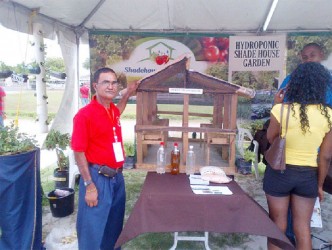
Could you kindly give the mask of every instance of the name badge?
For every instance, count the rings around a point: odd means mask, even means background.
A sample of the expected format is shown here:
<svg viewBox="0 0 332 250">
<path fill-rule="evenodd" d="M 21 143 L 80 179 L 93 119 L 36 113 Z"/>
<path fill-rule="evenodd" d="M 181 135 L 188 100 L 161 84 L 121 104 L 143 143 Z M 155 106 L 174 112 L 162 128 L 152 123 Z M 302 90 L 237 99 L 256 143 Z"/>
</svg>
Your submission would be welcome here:
<svg viewBox="0 0 332 250">
<path fill-rule="evenodd" d="M 120 142 L 114 142 L 113 144 L 113 148 L 115 156 L 116 162 L 119 162 L 124 161 L 124 157 L 122 149 L 121 144 Z"/>
</svg>

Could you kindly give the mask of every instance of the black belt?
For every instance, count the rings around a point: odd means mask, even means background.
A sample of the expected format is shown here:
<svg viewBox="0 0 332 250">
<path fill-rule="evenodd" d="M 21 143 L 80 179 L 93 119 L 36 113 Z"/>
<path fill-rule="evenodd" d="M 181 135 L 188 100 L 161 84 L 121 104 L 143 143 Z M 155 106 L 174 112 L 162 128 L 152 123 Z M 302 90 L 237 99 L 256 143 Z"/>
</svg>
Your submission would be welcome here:
<svg viewBox="0 0 332 250">
<path fill-rule="evenodd" d="M 90 167 L 97 169 L 99 174 L 103 175 L 110 178 L 114 178 L 118 173 L 122 173 L 123 169 L 123 167 L 115 168 L 111 168 L 105 165 L 93 164 L 89 164 Z"/>
</svg>

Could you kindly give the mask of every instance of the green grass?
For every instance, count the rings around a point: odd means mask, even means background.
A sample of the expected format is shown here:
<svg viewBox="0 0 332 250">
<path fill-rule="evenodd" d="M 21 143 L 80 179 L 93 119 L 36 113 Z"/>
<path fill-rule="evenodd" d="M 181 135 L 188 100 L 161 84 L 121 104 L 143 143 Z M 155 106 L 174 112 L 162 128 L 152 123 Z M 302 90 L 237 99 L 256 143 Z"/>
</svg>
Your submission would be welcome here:
<svg viewBox="0 0 332 250">
<path fill-rule="evenodd" d="M 12 119 L 16 117 L 18 111 L 18 118 L 35 119 L 36 115 L 37 104 L 36 102 L 35 91 L 28 90 L 24 90 L 21 92 L 12 92 L 8 91 L 6 99 L 6 111 L 8 118 Z M 55 117 L 56 113 L 57 113 L 63 96 L 64 90 L 47 90 L 48 102 L 48 112 L 51 119 Z M 213 106 L 191 105 L 189 107 L 189 112 L 199 113 L 204 114 L 212 114 L 213 110 Z M 158 110 L 162 111 L 179 112 L 183 112 L 183 105 L 177 104 L 158 104 Z M 125 110 L 122 115 L 122 119 L 136 119 L 136 104 L 128 103 Z M 238 117 L 248 118 L 250 114 L 250 106 L 246 105 L 245 112 L 241 107 L 243 106 L 239 105 L 238 110 Z M 179 115 L 170 115 L 162 114 L 158 116 L 161 118 L 175 120 L 181 120 L 183 116 Z M 193 116 L 189 118 L 192 120 L 203 119 L 211 119 L 213 118 L 205 118 Z"/>
<path fill-rule="evenodd" d="M 37 104 L 36 102 L 35 91 L 27 90 L 22 90 L 22 92 L 18 91 L 14 92 L 7 91 L 6 103 L 5 107 L 8 118 L 12 119 L 16 117 L 17 112 L 19 112 L 18 118 L 36 119 L 36 114 Z M 53 90 L 47 89 L 48 103 L 48 110 L 49 116 L 52 120 L 58 111 L 62 98 L 64 90 Z M 238 118 L 246 119 L 250 119 L 251 109 L 250 104 L 246 103 L 238 103 L 238 109 L 237 114 Z M 122 119 L 136 119 L 136 104 L 129 102 L 127 105 L 125 110 L 122 115 Z M 213 106 L 191 105 L 189 107 L 189 112 L 192 112 L 206 114 L 212 114 L 213 110 Z M 158 111 L 171 111 L 183 112 L 183 105 L 175 104 L 158 104 Z M 169 115 L 161 114 L 160 118 L 175 120 L 181 120 L 183 116 L 179 115 Z M 206 119 L 213 119 L 211 118 L 205 118 L 192 116 L 189 120 Z"/>
<path fill-rule="evenodd" d="M 18 112 L 19 118 L 23 118 L 34 119 L 36 116 L 37 103 L 35 95 L 35 91 L 30 91 L 24 90 L 21 92 L 12 92 L 8 91 L 6 99 L 6 111 L 8 118 L 13 119 Z M 58 111 L 64 91 L 65 90 L 47 90 L 48 100 L 48 112 L 50 117 L 53 118 Z M 128 103 L 125 110 L 122 115 L 122 119 L 136 119 L 136 104 Z M 193 112 L 205 114 L 212 114 L 213 108 L 212 106 L 207 106 L 193 105 L 189 107 L 189 112 Z M 183 105 L 162 104 L 158 104 L 158 109 L 164 111 L 177 111 L 182 112 L 183 108 Z M 160 117 L 165 118 L 176 120 L 181 120 L 183 116 L 179 115 L 160 115 Z M 191 119 L 199 119 L 199 117 L 191 117 Z"/>
<path fill-rule="evenodd" d="M 158 110 L 161 111 L 178 112 L 182 112 L 183 110 L 183 105 L 175 104 L 158 104 Z M 189 108 L 189 112 L 199 113 L 204 114 L 212 114 L 213 110 L 213 107 L 211 106 L 191 105 Z M 136 104 L 127 104 L 126 108 L 122 115 L 122 119 L 136 119 Z M 182 120 L 182 115 L 176 115 L 160 114 L 159 116 L 160 118 L 176 120 Z M 193 120 L 198 119 L 203 119 L 200 117 L 193 116 L 189 118 Z M 202 118 L 204 119 L 212 119 L 212 116 L 211 118 Z"/>
<path fill-rule="evenodd" d="M 145 171 L 126 171 L 125 169 L 124 173 L 124 177 L 126 182 L 126 208 L 125 219 L 127 220 L 131 211 L 135 204 L 140 194 L 141 189 L 145 179 L 146 173 Z"/>
<path fill-rule="evenodd" d="M 15 118 L 18 111 L 19 117 L 30 118 L 32 119 L 36 117 L 37 103 L 34 91 L 23 90 L 22 92 L 18 91 L 19 92 L 12 92 L 8 91 L 5 101 L 5 107 L 8 118 Z M 48 100 L 48 110 L 50 117 L 54 117 L 57 112 L 60 105 L 64 90 L 47 90 Z"/>
<path fill-rule="evenodd" d="M 56 168 L 56 164 L 53 165 L 46 168 L 41 169 L 40 174 L 41 178 L 41 182 L 43 193 L 42 202 L 42 206 L 48 206 L 49 204 L 47 197 L 47 194 L 53 190 L 54 190 L 54 186 L 53 175 L 54 169 Z"/>
<path fill-rule="evenodd" d="M 139 236 L 125 244 L 123 247 L 124 250 L 136 250 L 147 249 L 160 250 L 169 249 L 173 244 L 173 233 L 148 233 Z M 239 234 L 227 234 L 213 233 L 209 233 L 209 245 L 211 249 L 221 249 L 227 247 L 238 247 L 247 242 L 249 238 L 247 234 L 237 233 Z M 177 245 L 177 249 L 190 249 L 201 250 L 205 249 L 204 242 L 183 241 L 179 241 Z M 191 232 L 189 233 L 180 233 L 181 236 L 204 236 L 203 232 Z"/>
</svg>

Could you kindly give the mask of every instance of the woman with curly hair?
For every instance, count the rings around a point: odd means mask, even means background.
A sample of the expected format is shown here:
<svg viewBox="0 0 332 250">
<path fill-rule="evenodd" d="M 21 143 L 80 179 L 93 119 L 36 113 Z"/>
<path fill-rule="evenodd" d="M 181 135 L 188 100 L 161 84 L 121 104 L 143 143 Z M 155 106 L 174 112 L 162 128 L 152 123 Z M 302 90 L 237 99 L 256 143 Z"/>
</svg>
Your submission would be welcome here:
<svg viewBox="0 0 332 250">
<path fill-rule="evenodd" d="M 284 233 L 286 231 L 287 223 L 287 211 L 290 203 L 293 217 L 293 226 L 296 238 L 296 245 L 298 250 L 312 249 L 312 245 L 310 233 L 310 221 L 317 195 L 321 201 L 324 197 L 323 184 L 332 156 L 332 110 L 326 103 L 326 93 L 330 78 L 330 74 L 320 63 L 310 62 L 299 65 L 292 74 L 285 95 L 288 101 L 284 105 L 281 134 L 284 136 L 287 117 L 287 112 L 288 106 L 290 106 L 288 128 L 286 138 L 286 170 L 282 172 L 273 169 L 269 166 L 267 166 L 264 177 L 263 188 L 266 194 L 270 217 Z M 280 126 L 280 114 L 282 104 L 277 104 L 272 107 L 270 123 L 267 133 L 267 138 L 271 144 L 279 134 Z M 268 241 L 268 249 L 279 249 L 270 241 Z"/>
</svg>

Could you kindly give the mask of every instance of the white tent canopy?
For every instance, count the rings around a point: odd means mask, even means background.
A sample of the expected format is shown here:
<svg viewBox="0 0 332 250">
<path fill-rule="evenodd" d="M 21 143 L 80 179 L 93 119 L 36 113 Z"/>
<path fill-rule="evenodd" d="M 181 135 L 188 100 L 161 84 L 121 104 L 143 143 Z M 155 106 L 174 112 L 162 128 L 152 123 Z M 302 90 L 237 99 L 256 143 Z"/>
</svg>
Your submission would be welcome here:
<svg viewBox="0 0 332 250">
<path fill-rule="evenodd" d="M 44 37 L 51 39 L 58 38 L 66 65 L 67 81 L 65 94 L 59 110 L 66 110 L 67 114 L 58 113 L 53 125 L 54 128 L 70 132 L 72 123 L 72 116 L 76 111 L 79 104 L 72 101 L 78 99 L 78 47 L 80 42 L 87 42 L 88 30 L 103 30 L 108 31 L 178 33 L 231 34 L 248 34 L 259 35 L 280 33 L 325 32 L 332 32 L 332 0 L 207 0 L 62 0 L 0 0 L 0 23 L 7 28 L 26 33 L 32 34 L 32 23 L 41 23 Z"/>
<path fill-rule="evenodd" d="M 6 27 L 28 33 L 27 24 L 33 10 L 37 13 L 35 20 L 42 23 L 50 38 L 52 32 L 62 29 L 76 31 L 80 33 L 89 30 L 138 31 L 171 32 L 230 33 L 234 34 L 243 33 L 254 33 L 258 34 L 276 32 L 318 32 L 325 31 L 330 32 L 332 28 L 332 1 L 328 0 L 239 0 L 137 0 L 69 0 L 28 0 L 1 0 L 0 5 L 0 22 Z M 262 30 L 272 6 L 276 6 L 266 30 Z"/>
</svg>

